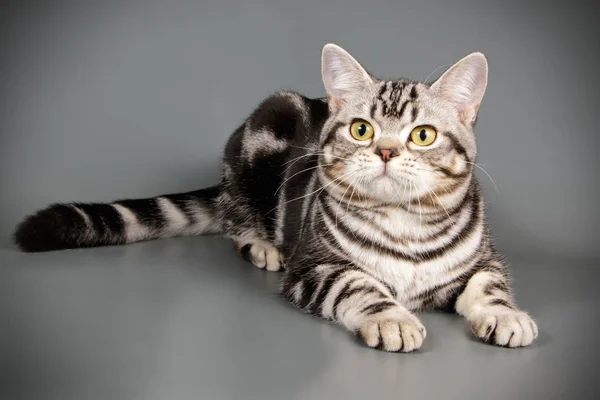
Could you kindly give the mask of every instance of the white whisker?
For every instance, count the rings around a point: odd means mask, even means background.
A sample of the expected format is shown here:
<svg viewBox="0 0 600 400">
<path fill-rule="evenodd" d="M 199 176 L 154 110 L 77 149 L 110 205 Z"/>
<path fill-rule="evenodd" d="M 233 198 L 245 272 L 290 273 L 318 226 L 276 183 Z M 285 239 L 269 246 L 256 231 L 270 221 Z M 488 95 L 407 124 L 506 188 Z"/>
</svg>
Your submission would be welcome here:
<svg viewBox="0 0 600 400">
<path fill-rule="evenodd" d="M 305 150 L 314 151 L 318 151 L 321 149 L 315 148 L 311 148 L 305 147 L 294 145 L 290 145 L 290 147 L 292 147 Z"/>
<path fill-rule="evenodd" d="M 335 221 L 336 225 L 336 229 L 337 229 L 338 223 L 338 214 L 341 204 L 344 199 L 347 192 L 353 184 L 349 185 L 348 185 L 347 189 L 346 189 L 341 197 L 336 210 L 335 217 L 336 215 Z M 357 172 L 356 170 L 355 172 Z M 354 181 L 353 182 L 354 184 Z"/>
<path fill-rule="evenodd" d="M 307 153 L 293 159 L 289 160 L 282 164 L 282 166 L 286 165 L 290 163 L 294 163 L 304 157 L 313 156 L 317 156 L 323 154 L 321 153 Z M 288 170 L 286 168 L 286 170 L 284 172 Z M 288 168 L 289 170 L 289 167 Z"/>
<path fill-rule="evenodd" d="M 439 66 L 430 73 L 424 81 L 422 79 L 421 82 L 427 82 L 432 75 L 437 71 L 442 68 L 451 66 L 453 64 L 447 64 Z"/>
<path fill-rule="evenodd" d="M 319 165 L 307 168 L 298 172 L 297 172 L 283 181 L 279 186 L 274 193 L 275 196 L 281 188 L 282 188 L 285 183 L 297 175 L 301 173 L 315 169 L 321 167 L 326 166 L 330 166 L 334 164 L 325 164 L 323 165 Z"/>
<path fill-rule="evenodd" d="M 487 171 L 482 167 L 476 163 L 468 161 L 464 161 L 467 162 L 469 164 L 471 164 L 478 168 L 485 173 L 492 183 L 494 185 L 495 189 L 499 195 L 499 190 L 496 184 Z"/>
<path fill-rule="evenodd" d="M 448 217 L 450 220 L 451 218 L 451 217 L 448 212 L 446 208 L 443 204 L 441 200 L 434 191 L 428 188 L 429 192 L 434 195 L 437 199 L 439 203 L 442 207 L 444 211 Z"/>
<path fill-rule="evenodd" d="M 299 200 L 314 194 L 318 192 L 322 192 L 325 188 L 334 183 L 339 179 L 341 179 L 348 175 L 356 172 L 357 171 L 352 171 L 349 173 L 344 174 L 337 178 L 329 182 L 320 188 L 314 191 L 304 195 L 285 202 L 282 204 L 275 207 L 267 212 L 266 214 L 268 214 L 280 207 L 297 200 Z"/>
<path fill-rule="evenodd" d="M 419 230 L 421 230 L 422 222 L 422 211 L 421 206 L 420 197 L 417 193 L 417 197 L 419 208 Z"/>
<path fill-rule="evenodd" d="M 293 166 L 296 162 L 305 157 L 312 156 L 322 156 L 327 155 L 324 153 L 308 153 L 287 161 L 281 165 L 283 166 L 287 164 L 292 163 L 292 164 L 285 169 L 280 175 L 284 173 Z M 350 159 L 333 155 L 329 155 L 329 156 L 346 161 L 351 161 Z"/>
<path fill-rule="evenodd" d="M 350 197 L 349 201 L 347 204 L 347 208 L 346 213 L 350 212 L 349 211 L 349 207 L 352 200 L 352 197 L 355 191 L 356 186 L 353 183 L 353 190 Z M 362 181 L 366 178 L 362 177 L 359 177 L 358 181 L 358 185 L 362 184 Z M 359 240 L 356 236 L 353 230 L 351 232 L 354 237 L 357 241 Z M 337 228 L 337 225 L 336 226 Z"/>
</svg>

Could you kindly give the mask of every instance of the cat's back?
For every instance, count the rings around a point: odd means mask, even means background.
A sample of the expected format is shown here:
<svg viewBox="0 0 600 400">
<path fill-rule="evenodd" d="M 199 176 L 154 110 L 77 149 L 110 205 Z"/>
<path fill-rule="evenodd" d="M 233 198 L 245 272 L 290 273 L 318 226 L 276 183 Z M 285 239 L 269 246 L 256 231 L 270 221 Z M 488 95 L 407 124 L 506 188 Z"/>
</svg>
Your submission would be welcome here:
<svg viewBox="0 0 600 400">
<path fill-rule="evenodd" d="M 327 103 L 324 99 L 310 99 L 298 93 L 289 91 L 284 91 L 275 93 L 263 100 L 247 119 L 233 134 L 228 141 L 225 151 L 225 162 L 231 166 L 252 165 L 257 159 L 274 156 L 284 158 L 294 153 L 293 148 L 302 148 L 306 151 L 317 146 L 321 129 L 329 114 Z"/>
<path fill-rule="evenodd" d="M 314 171 L 311 166 L 316 165 L 316 160 L 321 129 L 329 114 L 327 102 L 323 99 L 311 99 L 295 92 L 284 91 L 276 93 L 265 99 L 230 137 L 225 148 L 223 164 L 222 189 L 221 201 L 227 211 L 226 219 L 231 221 L 236 230 L 251 225 L 253 230 L 260 232 L 262 238 L 281 243 L 284 225 L 296 232 L 303 220 L 295 206 L 300 207 L 301 202 L 297 202 L 293 199 L 304 195 Z M 295 221 L 283 221 L 286 216 L 295 215 Z"/>
</svg>

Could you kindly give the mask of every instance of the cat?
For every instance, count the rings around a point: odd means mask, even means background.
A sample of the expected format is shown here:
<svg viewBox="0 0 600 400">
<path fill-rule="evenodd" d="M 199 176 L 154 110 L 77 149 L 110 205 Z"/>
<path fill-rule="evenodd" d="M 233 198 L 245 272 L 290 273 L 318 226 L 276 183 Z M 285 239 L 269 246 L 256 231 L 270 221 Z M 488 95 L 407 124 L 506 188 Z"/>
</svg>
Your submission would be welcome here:
<svg viewBox="0 0 600 400">
<path fill-rule="evenodd" d="M 485 216 L 482 194 L 474 172 L 477 151 L 474 129 L 487 82 L 488 64 L 483 53 L 473 53 L 461 59 L 431 84 L 402 79 L 386 80 L 376 78 L 340 46 L 327 43 L 321 52 L 322 76 L 327 97 L 311 99 L 289 90 L 268 96 L 227 141 L 219 185 L 187 193 L 169 194 L 147 199 L 125 199 L 106 204 L 73 203 L 52 205 L 25 218 L 15 230 L 15 241 L 23 251 L 30 252 L 131 243 L 146 240 L 185 235 L 220 234 L 232 240 L 236 249 L 257 267 L 272 271 L 283 270 L 280 289 L 282 297 L 309 314 L 341 324 L 370 347 L 393 352 L 408 352 L 421 348 L 427 331 L 413 311 L 432 309 L 453 311 L 465 317 L 477 337 L 487 343 L 513 348 L 530 345 L 538 335 L 537 325 L 527 313 L 516 307 L 511 291 L 507 264 L 495 248 Z"/>
</svg>

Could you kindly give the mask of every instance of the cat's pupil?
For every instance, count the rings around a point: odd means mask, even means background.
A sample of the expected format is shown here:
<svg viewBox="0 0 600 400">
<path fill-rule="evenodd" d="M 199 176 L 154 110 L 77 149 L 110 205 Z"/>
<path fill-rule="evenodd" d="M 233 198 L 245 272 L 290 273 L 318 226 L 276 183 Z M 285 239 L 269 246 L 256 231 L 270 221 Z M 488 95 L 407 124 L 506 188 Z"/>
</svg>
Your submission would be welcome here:
<svg viewBox="0 0 600 400">
<path fill-rule="evenodd" d="M 419 136 L 421 141 L 425 141 L 427 138 L 427 134 L 426 129 L 425 131 L 424 129 L 420 131 Z"/>
<path fill-rule="evenodd" d="M 367 129 L 365 124 L 361 124 L 358 128 L 357 132 L 359 135 L 360 136 L 364 136 L 366 132 Z"/>
</svg>

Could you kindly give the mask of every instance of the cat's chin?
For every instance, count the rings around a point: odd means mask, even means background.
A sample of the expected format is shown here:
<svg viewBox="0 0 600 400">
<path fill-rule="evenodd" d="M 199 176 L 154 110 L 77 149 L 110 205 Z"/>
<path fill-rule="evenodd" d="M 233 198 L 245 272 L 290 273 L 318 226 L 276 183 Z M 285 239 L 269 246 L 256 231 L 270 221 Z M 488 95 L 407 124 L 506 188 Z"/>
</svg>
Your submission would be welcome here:
<svg viewBox="0 0 600 400">
<path fill-rule="evenodd" d="M 382 174 L 372 179 L 364 190 L 365 193 L 374 200 L 393 203 L 398 202 L 404 202 L 409 200 L 411 196 L 415 191 L 415 184 L 407 180 L 398 178 L 387 174 Z"/>
</svg>

